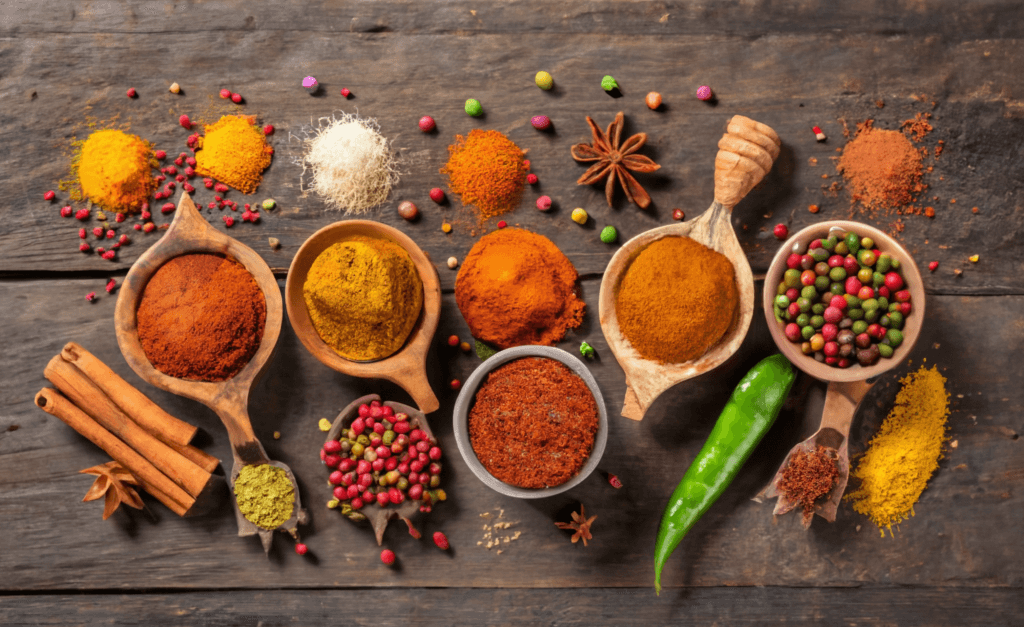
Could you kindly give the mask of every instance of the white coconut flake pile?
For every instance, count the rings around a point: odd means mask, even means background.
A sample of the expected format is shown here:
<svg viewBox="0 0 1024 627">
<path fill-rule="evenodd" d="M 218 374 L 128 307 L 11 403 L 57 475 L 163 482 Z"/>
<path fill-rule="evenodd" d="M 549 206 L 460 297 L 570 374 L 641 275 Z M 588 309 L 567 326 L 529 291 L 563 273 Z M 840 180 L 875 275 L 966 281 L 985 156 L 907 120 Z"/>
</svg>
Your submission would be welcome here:
<svg viewBox="0 0 1024 627">
<path fill-rule="evenodd" d="M 387 140 L 379 131 L 375 120 L 363 119 L 351 114 L 343 114 L 339 117 L 322 119 L 314 135 L 305 140 L 304 171 L 308 168 L 312 173 L 312 181 L 309 188 L 321 197 L 331 209 L 342 210 L 347 214 L 363 214 L 383 203 L 398 180 L 397 165 Z"/>
</svg>

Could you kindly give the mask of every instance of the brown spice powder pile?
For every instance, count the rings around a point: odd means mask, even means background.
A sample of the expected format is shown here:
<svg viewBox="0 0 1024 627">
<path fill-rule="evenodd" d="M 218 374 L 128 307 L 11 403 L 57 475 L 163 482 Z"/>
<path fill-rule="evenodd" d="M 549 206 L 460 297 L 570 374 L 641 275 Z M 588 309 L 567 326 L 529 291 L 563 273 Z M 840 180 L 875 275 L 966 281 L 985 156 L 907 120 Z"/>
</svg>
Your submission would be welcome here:
<svg viewBox="0 0 1024 627">
<path fill-rule="evenodd" d="M 810 453 L 799 451 L 793 454 L 776 487 L 786 499 L 802 507 L 804 517 L 807 521 L 813 514 L 815 501 L 829 493 L 832 489 L 839 475 L 836 449 L 820 446 Z"/>
<path fill-rule="evenodd" d="M 918 196 L 926 187 L 922 182 L 923 167 L 921 154 L 904 134 L 898 131 L 874 129 L 872 119 L 858 125 L 857 136 L 845 146 L 837 168 L 851 187 L 853 201 L 859 201 L 871 214 L 882 210 L 886 213 L 915 202 Z"/>
<path fill-rule="evenodd" d="M 598 429 L 598 414 L 596 402 L 587 384 L 566 366 L 552 359 L 531 357 L 516 360 L 495 369 L 479 389 L 468 419 L 468 428 L 472 449 L 488 472 L 503 482 L 519 487 L 536 489 L 561 485 L 576 475 L 590 456 Z"/>
</svg>

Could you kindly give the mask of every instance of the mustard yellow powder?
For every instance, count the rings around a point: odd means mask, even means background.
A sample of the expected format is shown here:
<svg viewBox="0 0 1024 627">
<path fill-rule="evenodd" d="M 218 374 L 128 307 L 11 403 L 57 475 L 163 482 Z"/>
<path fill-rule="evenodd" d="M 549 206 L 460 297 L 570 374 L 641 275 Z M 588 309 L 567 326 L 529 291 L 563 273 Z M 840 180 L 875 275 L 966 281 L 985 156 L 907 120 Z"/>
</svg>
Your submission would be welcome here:
<svg viewBox="0 0 1024 627">
<path fill-rule="evenodd" d="M 265 136 L 261 130 L 255 126 L 255 116 L 225 115 L 216 124 L 204 126 L 205 136 L 198 140 L 196 158 L 197 163 L 195 170 L 199 175 L 213 178 L 246 194 L 254 193 L 261 182 L 263 171 L 271 164 L 273 149 L 267 145 Z"/>
<path fill-rule="evenodd" d="M 287 474 L 283 469 L 267 464 L 244 466 L 235 481 L 234 491 L 239 510 L 247 520 L 264 529 L 275 529 L 290 519 L 294 510 L 295 495 L 293 485 Z"/>
<path fill-rule="evenodd" d="M 94 131 L 79 147 L 73 166 L 76 176 L 78 189 L 73 192 L 72 197 L 78 200 L 88 200 L 108 211 L 137 213 L 157 189 L 158 184 L 151 171 L 157 164 L 150 144 L 137 136 L 113 129 Z"/>
</svg>

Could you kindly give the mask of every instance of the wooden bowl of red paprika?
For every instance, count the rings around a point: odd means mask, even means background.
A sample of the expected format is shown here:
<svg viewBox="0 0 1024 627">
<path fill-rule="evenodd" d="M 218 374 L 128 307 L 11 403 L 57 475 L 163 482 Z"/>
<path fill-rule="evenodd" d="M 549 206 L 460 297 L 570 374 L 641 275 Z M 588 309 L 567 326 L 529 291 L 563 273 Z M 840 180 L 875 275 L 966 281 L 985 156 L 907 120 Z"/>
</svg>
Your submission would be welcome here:
<svg viewBox="0 0 1024 627">
<path fill-rule="evenodd" d="M 762 302 L 771 335 L 782 354 L 801 370 L 815 378 L 829 382 L 820 428 L 813 435 L 793 448 L 783 462 L 777 474 L 755 500 L 780 496 L 775 508 L 775 515 L 787 513 L 796 505 L 786 500 L 777 489 L 777 484 L 794 453 L 798 451 L 812 452 L 818 445 L 837 450 L 838 479 L 826 498 L 815 504 L 815 513 L 830 522 L 834 521 L 838 505 L 846 486 L 849 472 L 848 439 L 851 424 L 860 404 L 879 376 L 904 362 L 920 336 L 925 314 L 925 294 L 922 277 L 912 256 L 894 239 L 875 227 L 858 222 L 837 220 L 824 222 L 809 226 L 792 235 L 779 249 L 766 274 Z M 802 273 L 817 274 L 809 260 L 803 260 L 804 266 L 798 266 L 796 256 L 805 257 L 833 234 L 837 243 L 850 234 L 871 240 L 871 260 L 851 264 L 862 269 L 877 261 L 883 253 L 899 264 L 891 267 L 901 275 L 899 289 L 909 292 L 898 297 L 904 305 L 901 339 L 888 358 L 874 355 L 874 364 L 862 365 L 855 359 L 843 368 L 817 361 L 812 355 L 803 353 L 803 344 L 787 338 L 784 322 L 776 320 L 774 310 L 779 285 L 784 285 L 786 269 L 801 269 Z M 860 307 L 862 299 L 854 297 L 842 311 L 842 320 L 821 339 L 832 341 L 832 335 L 840 333 L 853 324 L 850 312 Z M 872 288 L 865 298 L 890 297 L 897 303 L 897 295 L 888 289 L 889 284 L 879 283 Z M 862 251 L 855 251 L 826 248 L 831 263 L 836 255 L 857 261 L 853 253 Z M 856 283 L 852 286 L 845 282 L 855 276 L 843 276 L 845 301 L 850 289 L 858 290 L 869 285 Z M 828 263 L 835 270 L 840 264 Z M 810 518 L 805 518 L 804 525 L 810 525 Z"/>
<path fill-rule="evenodd" d="M 170 227 L 161 239 L 138 258 L 129 271 L 120 289 L 115 311 L 115 329 L 119 346 L 127 362 L 140 377 L 159 388 L 203 403 L 218 415 L 228 432 L 234 459 L 230 480 L 232 487 L 243 466 L 270 464 L 285 471 L 294 488 L 294 505 L 291 517 L 277 528 L 294 533 L 297 525 L 306 521 L 306 513 L 301 507 L 296 480 L 286 464 L 270 460 L 254 432 L 248 415 L 248 401 L 251 388 L 263 374 L 275 351 L 283 319 L 282 299 L 276 279 L 264 260 L 252 249 L 216 230 L 202 217 L 187 193 L 183 193 Z M 156 368 L 147 355 L 140 340 L 138 312 L 147 286 L 160 269 L 174 259 L 193 255 L 216 255 L 238 263 L 250 273 L 264 299 L 265 313 L 262 335 L 255 353 L 237 371 L 231 370 L 226 377 L 217 376 L 206 379 L 171 376 Z M 240 536 L 259 534 L 265 549 L 269 551 L 273 530 L 259 528 L 242 515 L 233 497 Z"/>
<path fill-rule="evenodd" d="M 322 363 L 341 373 L 362 378 L 382 378 L 401 386 L 412 398 L 422 413 L 428 414 L 439 409 L 439 403 L 430 386 L 426 373 L 426 357 L 439 320 L 441 301 L 441 294 L 437 270 L 426 255 L 409 236 L 390 226 L 369 220 L 345 220 L 323 227 L 307 239 L 296 254 L 289 269 L 285 292 L 285 301 L 289 319 L 296 334 L 308 351 Z M 359 236 L 384 239 L 397 244 L 408 253 L 417 271 L 423 287 L 423 304 L 418 318 L 403 345 L 396 353 L 376 361 L 354 361 L 341 356 L 321 338 L 313 324 L 305 300 L 303 290 L 311 268 L 318 257 L 332 245 Z"/>
<path fill-rule="evenodd" d="M 532 345 L 509 348 L 492 355 L 471 374 L 463 385 L 454 407 L 453 418 L 455 439 L 460 453 L 472 472 L 488 487 L 507 496 L 528 499 L 543 498 L 562 493 L 580 484 L 597 468 L 606 447 L 608 435 L 608 417 L 602 394 L 595 379 L 585 364 L 565 351 L 554 347 Z M 577 472 L 562 483 L 548 487 L 532 488 L 522 487 L 503 481 L 491 473 L 481 461 L 471 442 L 469 421 L 471 411 L 477 400 L 477 393 L 493 372 L 515 361 L 539 357 L 546 361 L 557 362 L 565 367 L 586 386 L 596 405 L 597 419 L 597 430 L 593 437 L 593 442 L 585 461 Z M 531 473 L 538 469 L 530 467 L 529 459 L 521 462 L 524 472 Z M 572 410 L 563 412 L 564 418 L 571 418 Z M 511 415 L 515 415 L 515 409 L 510 407 Z M 537 464 L 544 464 L 543 460 L 537 459 Z"/>
</svg>

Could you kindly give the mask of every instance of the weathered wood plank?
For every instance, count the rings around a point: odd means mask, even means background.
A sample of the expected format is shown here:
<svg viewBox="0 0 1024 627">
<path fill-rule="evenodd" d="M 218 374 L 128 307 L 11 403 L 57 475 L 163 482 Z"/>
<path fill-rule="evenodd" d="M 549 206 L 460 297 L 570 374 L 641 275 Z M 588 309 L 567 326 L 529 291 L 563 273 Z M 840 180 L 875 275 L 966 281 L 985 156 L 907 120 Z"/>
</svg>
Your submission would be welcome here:
<svg viewBox="0 0 1024 627">
<path fill-rule="evenodd" d="M 477 127 L 502 129 L 527 150 L 541 184 L 525 191 L 522 205 L 508 220 L 552 237 L 584 274 L 601 273 L 615 249 L 598 242 L 599 226 L 615 224 L 623 239 L 671 220 L 671 208 L 681 206 L 692 219 L 711 202 L 714 149 L 726 118 L 737 112 L 771 124 L 786 144 L 769 180 L 736 209 L 735 224 L 755 272 L 765 270 L 777 247 L 770 228 L 781 220 L 793 230 L 820 220 L 848 216 L 849 196 L 827 197 L 820 189 L 837 179 L 830 159 L 843 144 L 842 125 L 873 117 L 879 127 L 894 128 L 918 112 L 931 111 L 936 130 L 924 141 L 930 148 L 945 140 L 925 200 L 937 208 L 938 217 L 906 216 L 903 238 L 921 266 L 939 259 L 940 270 L 926 277 L 931 293 L 1021 293 L 1024 225 L 1020 177 L 1008 175 L 1006 166 L 1024 159 L 1022 94 L 1024 79 L 1014 68 L 1024 54 L 1022 40 L 971 40 L 832 33 L 801 21 L 802 32 L 753 38 L 740 34 L 662 36 L 657 34 L 607 35 L 526 32 L 521 35 L 369 35 L 267 30 L 128 34 L 77 33 L 57 37 L 20 31 L 0 44 L 0 57 L 9 69 L 0 79 L 0 135 L 8 149 L 0 159 L 0 195 L 8 208 L 0 227 L 0 273 L 125 269 L 156 236 L 129 231 L 134 241 L 114 264 L 77 251 L 79 222 L 57 217 L 60 204 L 41 201 L 42 193 L 67 174 L 66 147 L 72 136 L 85 137 L 87 119 L 126 125 L 174 155 L 185 149 L 186 132 L 176 124 L 180 112 L 209 121 L 230 110 L 254 113 L 277 126 L 275 160 L 253 202 L 273 195 L 283 208 L 265 213 L 261 225 L 237 225 L 229 233 L 255 248 L 274 268 L 285 269 L 300 244 L 317 229 L 341 217 L 299 190 L 301 138 L 312 120 L 341 109 L 375 117 L 404 160 L 404 176 L 387 204 L 371 216 L 410 233 L 439 265 L 444 287 L 451 289 L 455 274 L 443 266 L 448 256 L 463 257 L 481 232 L 460 203 L 437 208 L 426 196 L 431 187 L 445 185 L 440 173 L 451 137 Z M 648 152 L 664 169 L 646 179 L 654 200 L 653 211 L 641 212 L 618 196 L 615 209 L 605 206 L 601 189 L 576 186 L 582 167 L 569 158 L 568 146 L 588 138 L 584 115 L 606 124 L 619 109 L 627 112 L 628 130 L 650 133 Z M 403 222 L 393 210 L 402 199 L 416 200 L 425 215 L 416 225 Z M 547 94 L 532 86 L 532 75 L 542 67 L 554 72 L 559 89 Z M 297 86 L 305 73 L 317 75 L 326 86 L 325 97 L 311 98 Z M 606 72 L 617 76 L 626 97 L 610 99 L 597 85 Z M 471 95 L 483 101 L 487 116 L 476 121 L 462 113 L 462 101 Z M 556 132 L 542 135 L 529 126 L 529 116 L 542 112 L 553 118 Z M 663 93 L 667 110 L 655 113 L 645 108 L 641 97 L 652 88 Z M 713 108 L 691 96 L 700 83 L 712 84 L 720 100 Z M 245 107 L 226 104 L 214 95 L 223 85 L 246 95 Z M 586 207 L 594 221 L 582 230 L 567 217 L 574 206 Z M 438 119 L 439 133 L 423 135 L 415 121 L 426 112 Z M 551 195 L 557 207 L 550 215 L 534 211 L 532 202 L 541 194 Z M 85 15 L 106 16 L 121 9 L 92 3 Z M 816 123 L 824 128 L 830 140 L 818 144 L 809 130 Z M 186 95 L 176 97 L 165 90 L 170 81 L 181 82 Z M 438 230 L 443 219 L 455 220 L 455 232 L 446 236 Z M 204 205 L 214 194 L 200 185 L 195 200 Z M 138 101 L 123 97 L 128 84 L 140 90 Z M 356 97 L 346 102 L 336 92 L 345 85 Z M 281 238 L 282 250 L 271 251 L 267 237 Z M 893 217 L 866 219 L 885 228 Z M 823 208 L 816 216 L 806 210 L 812 202 Z M 966 262 L 976 252 L 983 260 L 977 265 Z M 217 210 L 208 217 L 223 229 Z M 139 10 L 138 19 L 147 20 L 152 11 Z"/>
<path fill-rule="evenodd" d="M 533 624 L 538 625 L 648 624 L 757 626 L 803 624 L 858 627 L 866 624 L 939 627 L 1000 627 L 1018 624 L 1024 605 L 1019 589 L 895 588 L 822 589 L 758 587 L 754 588 L 691 588 L 667 591 L 659 598 L 650 590 L 603 588 L 539 590 L 504 590 L 416 588 L 380 590 L 362 589 L 340 591 L 310 590 L 299 593 L 292 590 L 171 593 L 0 596 L 0 624 L 52 626 L 61 625 L 91 625 L 132 626 L 182 624 L 233 627 L 334 624 L 340 621 L 357 625 L 471 625 L 475 627 Z"/>
<path fill-rule="evenodd" d="M 373 536 L 323 507 L 330 494 L 316 452 L 323 435 L 315 424 L 360 394 L 373 392 L 404 399 L 393 386 L 336 375 L 307 355 L 286 323 L 277 355 L 251 402 L 254 428 L 272 456 L 292 466 L 313 519 L 302 535 L 316 557 L 299 558 L 281 537 L 268 561 L 252 538 L 239 540 L 227 499 L 209 516 L 183 521 L 151 502 L 157 523 L 135 512 L 102 522 L 98 505 L 78 503 L 90 482 L 76 471 L 103 461 L 103 453 L 31 404 L 32 395 L 45 383 L 40 374 L 47 360 L 68 340 L 79 341 L 173 414 L 198 424 L 206 434 L 200 445 L 223 460 L 229 457 L 228 441 L 214 414 L 192 402 L 171 396 L 140 382 L 120 357 L 112 331 L 113 297 L 86 304 L 83 293 L 102 289 L 103 279 L 0 282 L 0 327 L 16 340 L 0 360 L 0 525 L 11 532 L 0 536 L 5 591 L 150 588 L 427 586 L 532 588 L 649 585 L 655 530 L 666 498 L 703 442 L 728 393 L 744 371 L 771 348 L 761 314 L 735 362 L 667 393 L 640 424 L 616 417 L 624 391 L 622 376 L 595 325 L 596 280 L 584 281 L 583 293 L 591 309 L 583 328 L 561 345 L 573 351 L 581 338 L 596 346 L 600 358 L 590 364 L 613 416 L 611 440 L 600 471 L 619 474 L 627 488 L 616 492 L 597 474 L 571 493 L 536 503 L 520 502 L 493 494 L 470 474 L 456 452 L 449 421 L 454 395 L 444 384 L 453 376 L 464 380 L 479 360 L 441 347 L 431 359 L 431 377 L 443 405 L 430 419 L 447 452 L 445 480 L 452 498 L 420 525 L 423 531 L 445 530 L 455 550 L 442 556 L 428 540 L 415 541 L 397 526 L 384 539 L 399 555 L 400 570 L 380 569 Z M 1023 366 L 1012 357 L 1021 333 L 1024 297 L 935 297 L 928 304 L 929 323 L 912 359 L 941 365 L 954 395 L 950 434 L 958 441 L 915 510 L 917 514 L 890 538 L 880 538 L 872 525 L 844 504 L 835 525 L 816 523 L 806 534 L 793 517 L 772 522 L 769 506 L 748 501 L 770 477 L 790 446 L 810 433 L 818 422 L 808 411 L 821 401 L 819 386 L 795 398 L 737 480 L 679 547 L 663 578 L 668 586 L 848 586 L 865 585 L 1022 586 L 1024 576 L 1017 530 L 1024 492 L 1019 438 L 1024 392 L 1020 387 Z M 861 451 L 896 395 L 895 375 L 888 375 L 874 388 L 853 428 L 854 453 Z M 504 545 L 502 555 L 475 544 L 483 540 L 481 513 L 502 510 L 523 537 Z M 553 526 L 581 501 L 597 516 L 594 544 L 585 549 Z M 450 295 L 445 296 L 439 338 L 467 332 Z"/>
</svg>

